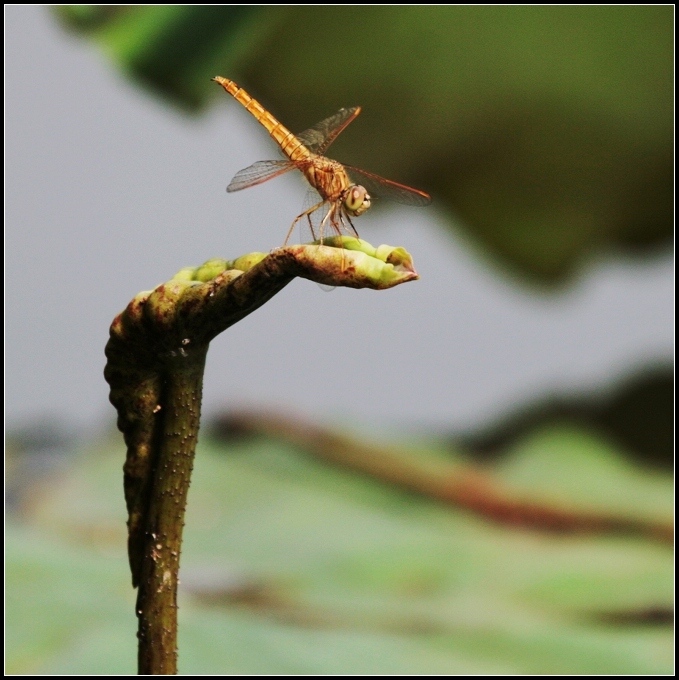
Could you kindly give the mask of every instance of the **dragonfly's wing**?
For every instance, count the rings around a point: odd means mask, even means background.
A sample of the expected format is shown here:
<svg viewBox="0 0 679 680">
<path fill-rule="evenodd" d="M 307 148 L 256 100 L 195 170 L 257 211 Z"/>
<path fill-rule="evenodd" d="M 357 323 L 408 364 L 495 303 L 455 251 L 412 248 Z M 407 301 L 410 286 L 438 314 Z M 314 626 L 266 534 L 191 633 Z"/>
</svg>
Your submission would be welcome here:
<svg viewBox="0 0 679 680">
<path fill-rule="evenodd" d="M 366 188 L 371 197 L 382 198 L 394 201 L 402 204 L 414 206 L 425 206 L 430 204 L 432 199 L 427 193 L 386 179 L 371 173 L 349 166 L 344 165 L 345 168 L 354 182 L 363 186 Z"/>
<path fill-rule="evenodd" d="M 235 192 L 262 183 L 287 172 L 297 167 L 294 163 L 288 160 L 271 160 L 267 161 L 259 161 L 238 172 L 233 178 L 227 188 L 227 192 Z"/>
<path fill-rule="evenodd" d="M 313 241 L 319 238 L 318 231 L 323 217 L 326 213 L 329 206 L 325 204 L 315 188 L 309 187 L 305 195 L 301 214 L 303 216 L 298 223 L 298 236 L 300 244 Z"/>
<path fill-rule="evenodd" d="M 346 109 L 342 109 L 337 113 L 314 126 L 297 135 L 297 138 L 308 148 L 314 153 L 322 155 L 342 131 L 359 115 L 361 109 L 359 106 Z"/>
</svg>

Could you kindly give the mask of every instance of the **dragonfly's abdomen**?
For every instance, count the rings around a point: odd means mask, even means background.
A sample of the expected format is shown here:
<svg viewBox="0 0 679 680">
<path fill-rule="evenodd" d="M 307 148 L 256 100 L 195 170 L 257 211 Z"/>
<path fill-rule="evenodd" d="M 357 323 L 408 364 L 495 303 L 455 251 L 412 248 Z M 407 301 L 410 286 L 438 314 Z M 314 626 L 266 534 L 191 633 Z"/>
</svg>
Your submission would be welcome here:
<svg viewBox="0 0 679 680">
<path fill-rule="evenodd" d="M 303 169 L 304 174 L 308 182 L 316 189 L 323 199 L 331 201 L 338 201 L 352 184 L 343 166 L 339 162 L 320 156 L 310 154 L 312 161 L 305 165 Z"/>
<path fill-rule="evenodd" d="M 212 79 L 218 83 L 253 115 L 258 122 L 262 124 L 287 157 L 294 161 L 306 160 L 310 157 L 311 153 L 294 135 L 256 100 L 249 95 L 244 89 L 239 87 L 234 81 L 218 76 Z"/>
</svg>

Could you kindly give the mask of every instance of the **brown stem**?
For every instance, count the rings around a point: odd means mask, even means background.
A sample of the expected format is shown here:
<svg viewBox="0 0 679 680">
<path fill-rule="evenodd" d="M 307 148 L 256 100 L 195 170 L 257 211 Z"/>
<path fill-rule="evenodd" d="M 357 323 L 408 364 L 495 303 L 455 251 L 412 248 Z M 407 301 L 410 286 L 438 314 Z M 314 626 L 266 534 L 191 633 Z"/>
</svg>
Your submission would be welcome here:
<svg viewBox="0 0 679 680">
<path fill-rule="evenodd" d="M 143 541 L 143 554 L 136 610 L 139 622 L 138 674 L 177 674 L 177 589 L 180 554 L 186 504 L 199 428 L 203 374 L 207 345 L 200 348 L 194 347 L 187 355 L 172 358 L 162 378 L 161 403 L 165 406 L 156 414 L 162 422 L 158 427 L 157 457 L 153 464 L 152 480 Z"/>
<path fill-rule="evenodd" d="M 584 511 L 576 508 L 557 507 L 516 496 L 485 472 L 470 465 L 463 466 L 439 461 L 425 461 L 398 454 L 389 448 L 366 444 L 309 423 L 273 413 L 242 412 L 223 417 L 217 426 L 223 434 L 263 434 L 285 440 L 318 458 L 368 475 L 395 486 L 453 506 L 466 509 L 497 523 L 555 533 L 620 533 L 641 535 L 664 543 L 673 544 L 673 523 Z"/>
<path fill-rule="evenodd" d="M 210 260 L 200 267 L 182 269 L 174 278 L 150 291 L 139 293 L 113 321 L 107 346 L 105 376 L 110 386 L 110 399 L 118 413 L 118 427 L 124 434 L 128 454 L 124 467 L 124 485 L 128 516 L 128 550 L 133 586 L 139 587 L 137 603 L 140 674 L 175 674 L 177 670 L 177 593 L 179 560 L 185 508 L 199 425 L 203 373 L 208 345 L 217 335 L 263 305 L 297 275 L 325 284 L 361 288 L 386 289 L 418 278 L 407 251 L 383 245 L 377 248 L 356 239 L 336 238 L 321 246 L 312 244 L 281 248 L 268 255 L 255 252 L 231 262 L 220 259 Z"/>
</svg>

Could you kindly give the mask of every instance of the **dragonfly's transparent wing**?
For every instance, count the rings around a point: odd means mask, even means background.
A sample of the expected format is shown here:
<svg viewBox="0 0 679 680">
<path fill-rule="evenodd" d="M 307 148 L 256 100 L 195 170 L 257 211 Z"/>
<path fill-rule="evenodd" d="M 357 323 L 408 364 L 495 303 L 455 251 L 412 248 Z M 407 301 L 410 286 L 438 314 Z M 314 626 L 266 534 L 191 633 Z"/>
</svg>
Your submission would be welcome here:
<svg viewBox="0 0 679 680">
<path fill-rule="evenodd" d="M 294 163 L 288 160 L 271 160 L 267 161 L 259 161 L 239 171 L 233 178 L 227 188 L 227 192 L 235 192 L 262 183 L 287 172 L 297 167 Z"/>
<path fill-rule="evenodd" d="M 357 117 L 361 110 L 360 106 L 346 109 L 342 109 L 337 113 L 301 133 L 296 136 L 302 143 L 314 153 L 322 155 L 342 131 Z"/>
<path fill-rule="evenodd" d="M 301 214 L 302 216 L 297 225 L 297 237 L 300 243 L 305 243 L 314 241 L 320 238 L 320 225 L 322 220 L 329 208 L 330 204 L 322 199 L 318 193 L 314 188 L 309 187 L 305 195 Z"/>
<path fill-rule="evenodd" d="M 414 206 L 425 206 L 430 204 L 432 199 L 427 193 L 386 179 L 374 174 L 349 166 L 344 165 L 345 168 L 354 182 L 365 187 L 371 197 L 388 199 L 402 204 Z"/>
</svg>

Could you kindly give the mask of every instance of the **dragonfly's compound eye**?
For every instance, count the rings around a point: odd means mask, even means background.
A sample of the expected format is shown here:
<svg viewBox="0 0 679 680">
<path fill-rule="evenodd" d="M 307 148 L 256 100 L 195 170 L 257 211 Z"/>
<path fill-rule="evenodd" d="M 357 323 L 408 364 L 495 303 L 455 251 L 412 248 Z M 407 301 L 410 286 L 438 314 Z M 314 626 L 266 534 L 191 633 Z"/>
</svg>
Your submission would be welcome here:
<svg viewBox="0 0 679 680">
<path fill-rule="evenodd" d="M 358 216 L 364 213 L 371 205 L 371 198 L 367 191 L 363 186 L 357 185 L 352 185 L 349 189 L 344 199 L 344 205 L 348 213 L 353 216 Z"/>
</svg>

